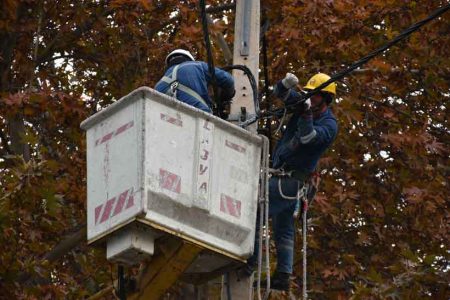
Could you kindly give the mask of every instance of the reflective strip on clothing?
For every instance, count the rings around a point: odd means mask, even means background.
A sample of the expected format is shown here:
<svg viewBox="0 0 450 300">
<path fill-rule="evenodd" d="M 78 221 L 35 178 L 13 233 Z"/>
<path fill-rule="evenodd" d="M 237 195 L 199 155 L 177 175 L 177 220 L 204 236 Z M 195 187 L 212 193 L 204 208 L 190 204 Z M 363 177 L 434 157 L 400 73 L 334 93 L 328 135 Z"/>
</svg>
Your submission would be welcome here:
<svg viewBox="0 0 450 300">
<path fill-rule="evenodd" d="M 177 81 L 177 75 L 178 67 L 180 67 L 180 65 L 176 65 L 172 72 L 172 77 L 164 76 L 161 80 L 166 83 L 169 84 L 169 88 L 170 90 L 172 84 L 176 82 L 178 83 L 176 89 L 180 90 L 186 93 L 192 97 L 199 101 L 203 104 L 208 108 L 209 108 L 209 106 L 201 96 L 196 92 L 192 89 L 178 82 Z"/>
<path fill-rule="evenodd" d="M 302 136 L 300 139 L 300 140 L 302 144 L 306 144 L 310 142 L 317 134 L 317 133 L 315 129 L 314 128 L 312 132 L 305 136 Z"/>
</svg>

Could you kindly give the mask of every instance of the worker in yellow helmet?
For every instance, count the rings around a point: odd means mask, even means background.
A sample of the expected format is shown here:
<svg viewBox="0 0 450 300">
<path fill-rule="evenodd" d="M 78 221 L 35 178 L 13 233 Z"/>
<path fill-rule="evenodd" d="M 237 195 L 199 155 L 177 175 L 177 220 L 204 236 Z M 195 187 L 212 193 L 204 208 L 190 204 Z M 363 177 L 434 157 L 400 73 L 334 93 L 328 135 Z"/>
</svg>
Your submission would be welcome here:
<svg viewBox="0 0 450 300">
<path fill-rule="evenodd" d="M 300 105 L 289 121 L 281 139 L 278 143 L 273 154 L 273 168 L 279 170 L 278 174 L 271 177 L 269 184 L 269 215 L 272 219 L 272 223 L 277 254 L 277 266 L 271 280 L 271 288 L 279 290 L 289 290 L 289 279 L 293 271 L 295 224 L 294 214 L 297 206 L 297 194 L 316 167 L 320 157 L 330 146 L 336 137 L 338 128 L 336 119 L 329 107 L 336 95 L 336 83 L 331 83 Z M 290 104 L 301 99 L 301 94 L 293 89 L 299 83 L 295 74 L 287 73 L 284 79 L 280 80 L 274 87 L 274 94 L 284 100 L 286 104 Z M 310 78 L 304 87 L 306 91 L 314 90 L 330 78 L 327 74 L 319 73 Z M 249 258 L 247 266 L 241 269 L 242 274 L 249 275 L 256 268 L 258 243 L 255 238 L 255 251 L 253 256 Z"/>
</svg>

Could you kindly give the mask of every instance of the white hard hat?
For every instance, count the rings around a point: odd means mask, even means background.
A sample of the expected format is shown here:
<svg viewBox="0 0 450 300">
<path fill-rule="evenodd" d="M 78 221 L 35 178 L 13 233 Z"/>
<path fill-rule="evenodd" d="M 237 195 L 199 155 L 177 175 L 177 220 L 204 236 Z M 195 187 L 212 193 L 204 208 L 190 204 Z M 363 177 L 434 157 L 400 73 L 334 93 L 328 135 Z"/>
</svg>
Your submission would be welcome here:
<svg viewBox="0 0 450 300">
<path fill-rule="evenodd" d="M 176 49 L 167 55 L 167 56 L 165 60 L 166 66 L 168 63 L 169 59 L 173 56 L 177 55 L 181 55 L 185 56 L 190 59 L 190 60 L 195 61 L 195 59 L 193 55 L 188 51 L 183 49 Z"/>
</svg>

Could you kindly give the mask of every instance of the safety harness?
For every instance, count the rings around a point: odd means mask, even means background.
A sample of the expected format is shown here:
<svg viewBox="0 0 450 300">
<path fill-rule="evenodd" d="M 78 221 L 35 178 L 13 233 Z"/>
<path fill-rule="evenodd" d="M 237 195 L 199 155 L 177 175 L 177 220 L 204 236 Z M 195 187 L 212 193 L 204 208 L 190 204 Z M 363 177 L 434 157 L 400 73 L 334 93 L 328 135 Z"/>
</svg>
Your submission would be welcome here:
<svg viewBox="0 0 450 300">
<path fill-rule="evenodd" d="M 203 98 L 196 92 L 192 89 L 180 83 L 177 78 L 177 72 L 181 66 L 181 64 L 177 64 L 174 68 L 170 77 L 168 76 L 164 76 L 161 80 L 169 85 L 169 86 L 165 94 L 175 98 L 178 90 L 182 91 L 186 93 L 200 102 L 209 108 L 209 106 Z"/>
</svg>

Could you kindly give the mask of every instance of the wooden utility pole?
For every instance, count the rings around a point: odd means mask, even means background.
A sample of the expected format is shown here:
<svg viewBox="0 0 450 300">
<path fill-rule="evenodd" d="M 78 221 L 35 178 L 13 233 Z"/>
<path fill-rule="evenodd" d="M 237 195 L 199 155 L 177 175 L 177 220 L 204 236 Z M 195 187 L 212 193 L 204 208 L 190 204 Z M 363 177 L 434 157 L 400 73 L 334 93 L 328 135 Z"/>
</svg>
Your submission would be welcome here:
<svg viewBox="0 0 450 300">
<path fill-rule="evenodd" d="M 260 23 L 260 0 L 236 0 L 235 34 L 233 56 L 233 65 L 244 65 L 248 67 L 255 78 L 256 84 L 258 83 L 259 57 Z M 240 70 L 233 70 L 233 76 L 235 80 L 236 95 L 231 106 L 230 117 L 230 121 L 235 122 L 251 118 L 255 114 L 255 110 L 252 89 L 247 76 Z M 248 300 L 253 299 L 252 287 L 253 281 L 253 277 L 243 278 L 238 278 L 233 271 L 226 277 L 228 282 L 223 281 L 222 296 L 222 300 L 229 300 L 227 294 L 231 294 L 231 299 L 236 300 Z M 257 130 L 257 122 L 246 128 L 255 134 Z M 226 285 L 230 285 L 228 291 Z"/>
</svg>

